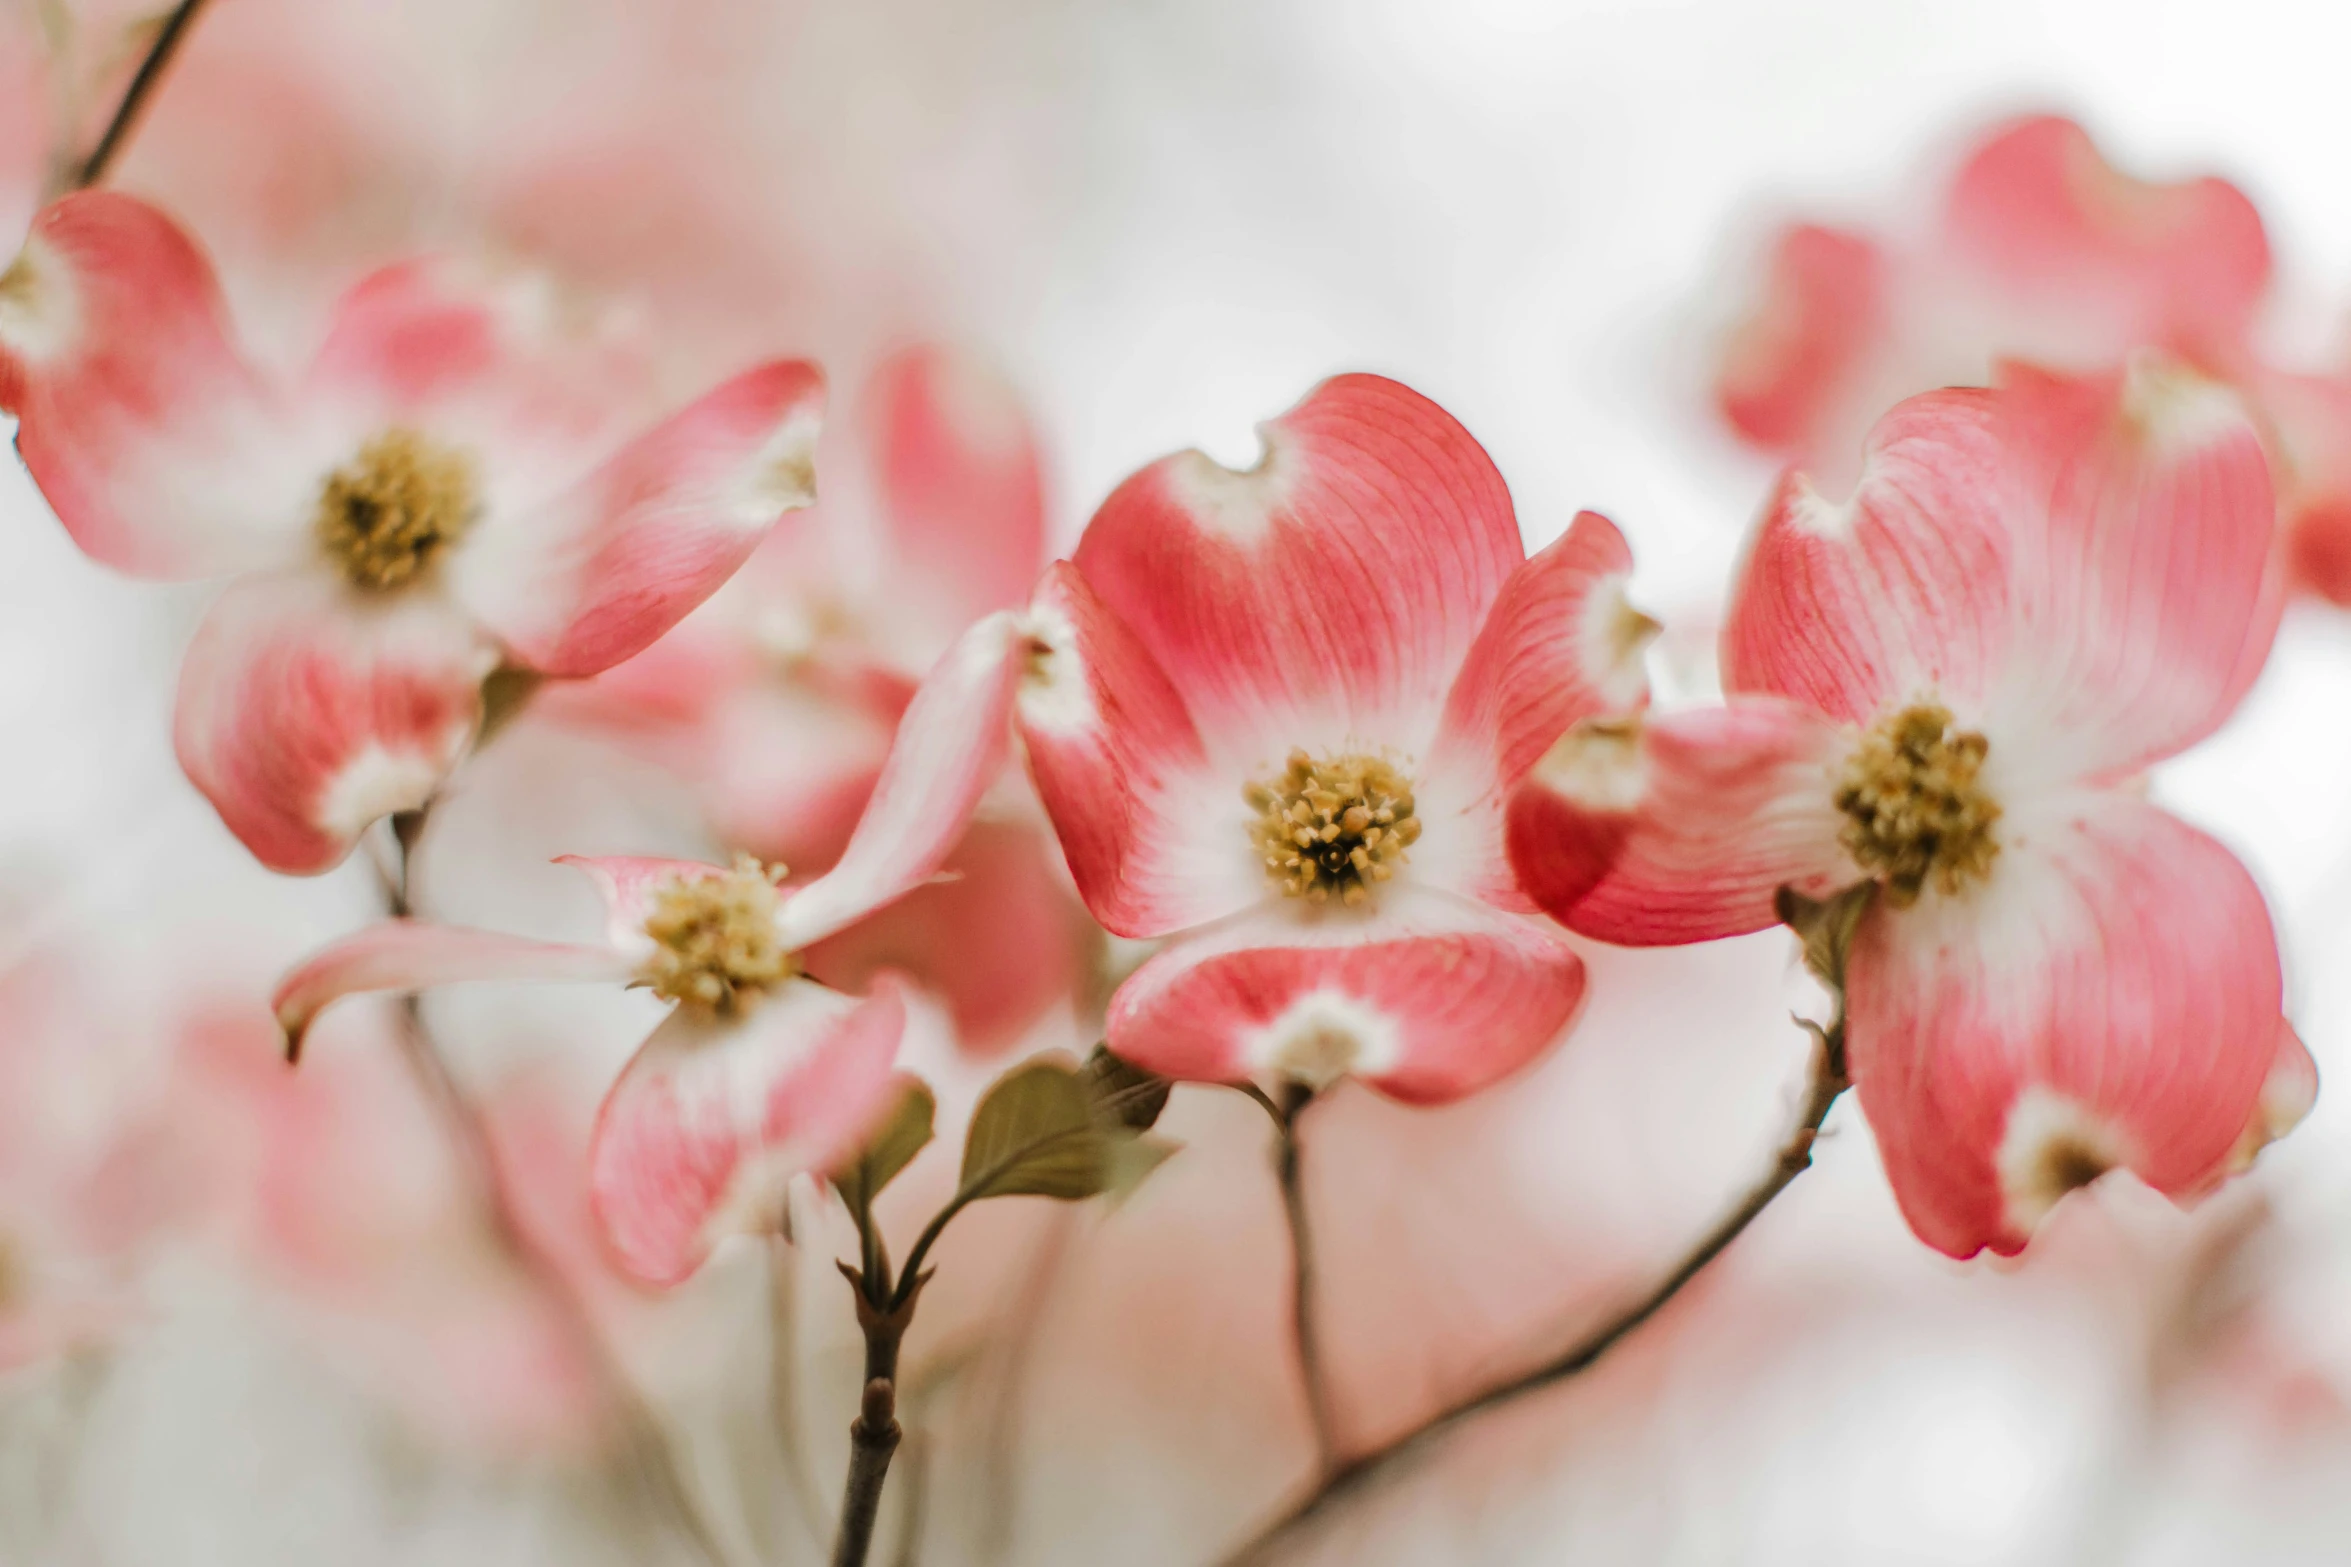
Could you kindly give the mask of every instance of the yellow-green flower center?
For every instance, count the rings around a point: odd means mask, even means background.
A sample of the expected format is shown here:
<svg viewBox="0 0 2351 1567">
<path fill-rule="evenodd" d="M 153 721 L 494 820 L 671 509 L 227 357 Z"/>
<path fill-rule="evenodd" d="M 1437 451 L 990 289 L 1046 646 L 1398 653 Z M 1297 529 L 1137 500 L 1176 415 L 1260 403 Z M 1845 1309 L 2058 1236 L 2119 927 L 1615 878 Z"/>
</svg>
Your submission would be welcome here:
<svg viewBox="0 0 2351 1567">
<path fill-rule="evenodd" d="M 733 1013 L 762 991 L 795 975 L 799 968 L 796 955 L 783 946 L 775 923 L 779 900 L 775 884 L 784 871 L 742 855 L 730 872 L 673 880 L 653 894 L 644 928 L 654 947 L 638 974 L 639 981 L 665 999 L 712 1013 Z"/>
<path fill-rule="evenodd" d="M 1954 730 L 1952 713 L 1936 703 L 1919 703 L 1895 713 L 1868 731 L 1846 765 L 1834 801 L 1849 820 L 1840 840 L 1859 866 L 1880 878 L 1886 896 L 1896 907 L 1912 905 L 1930 882 L 1942 893 L 1953 894 L 1986 877 L 2000 847 L 1993 830 L 2002 812 L 1980 779 L 1989 744 L 1981 734 Z"/>
<path fill-rule="evenodd" d="M 473 465 L 463 453 L 438 444 L 410 429 L 392 428 L 366 441 L 354 458 L 328 477 L 317 503 L 315 530 L 323 550 L 353 586 L 373 593 L 401 589 L 423 576 L 441 554 L 471 527 L 479 505 Z"/>
<path fill-rule="evenodd" d="M 1258 816 L 1250 831 L 1269 878 L 1285 895 L 1321 903 L 1335 897 L 1347 905 L 1361 904 L 1378 884 L 1390 879 L 1421 832 L 1410 784 L 1391 764 L 1377 758 L 1354 754 L 1318 761 L 1303 751 L 1294 751 L 1280 776 L 1249 786 L 1244 795 Z"/>
</svg>

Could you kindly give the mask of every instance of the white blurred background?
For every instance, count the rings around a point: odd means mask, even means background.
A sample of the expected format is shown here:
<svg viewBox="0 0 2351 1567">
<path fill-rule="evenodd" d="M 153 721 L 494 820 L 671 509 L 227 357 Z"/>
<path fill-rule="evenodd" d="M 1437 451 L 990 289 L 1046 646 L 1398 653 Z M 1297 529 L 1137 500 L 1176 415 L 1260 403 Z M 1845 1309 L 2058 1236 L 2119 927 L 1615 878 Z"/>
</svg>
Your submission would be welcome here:
<svg viewBox="0 0 2351 1567">
<path fill-rule="evenodd" d="M 1771 225 L 1794 212 L 1877 223 L 1915 206 L 1978 127 L 2025 108 L 2078 116 L 2117 164 L 2150 176 L 2221 172 L 2258 201 L 2281 264 L 2271 350 L 2287 364 L 2335 365 L 2351 282 L 2351 12 L 2314 4 L 1457 0 L 694 0 L 215 0 L 121 176 L 204 230 L 248 319 L 289 339 L 365 263 L 425 245 L 488 245 L 541 257 L 641 303 L 681 383 L 767 350 L 812 352 L 850 386 L 885 345 L 918 334 L 982 347 L 1028 396 L 1048 442 L 1057 537 L 1139 462 L 1184 444 L 1243 457 L 1252 427 L 1336 369 L 1380 369 L 1432 394 L 1490 447 L 1538 544 L 1592 506 L 1629 534 L 1640 601 L 1669 622 L 1660 679 L 1702 685 L 1711 615 L 1771 470 L 1716 427 L 1706 381 Z M 2323 1090 L 2316 1113 L 2250 1180 L 2191 1216 L 2116 1181 L 2077 1201 L 2017 1265 L 1949 1265 L 1909 1237 L 1849 1108 L 1808 1177 L 1703 1286 L 1599 1371 L 1481 1427 L 1299 1554 L 1312 1561 L 1743 1564 L 2334 1563 L 2351 1549 L 2351 1112 Z M 0 1380 L 0 1560 L 124 1566 L 692 1561 L 662 1498 L 552 1414 L 515 1417 L 428 1281 L 381 1322 L 192 1245 L 150 1260 L 130 1321 Z M 1328 1105 L 1314 1156 L 1343 1401 L 1367 1432 L 1554 1338 L 1666 1260 L 1763 1157 L 1801 1056 L 1785 942 L 1770 934 L 1702 951 L 1594 955 L 1595 1004 L 1557 1059 L 1488 1102 L 1426 1115 L 1349 1097 Z M 991 1216 L 945 1249 L 969 1296 L 923 1323 L 943 1366 L 928 1494 L 921 1562 L 1207 1562 L 1302 1475 L 1308 1452 L 1279 1337 L 1284 1267 L 1260 1121 L 1238 1100 L 1185 1093 L 1170 1120 L 1192 1146 L 1124 1211 Z M 77 554 L 13 463 L 0 476 L 0 895 L 12 957 L 67 967 L 63 1016 L 110 1093 L 140 1097 L 187 995 L 257 1020 L 276 969 L 376 908 L 367 866 L 291 883 L 255 868 L 177 773 L 167 735 L 176 659 L 206 593 L 119 580 Z M 2351 1064 L 2351 623 L 2297 606 L 2264 681 L 2227 731 L 2157 779 L 2160 797 L 2240 851 L 2271 896 L 2287 948 L 2290 1011 L 2327 1075 Z M 606 1313 L 725 1565 L 822 1560 L 769 1432 L 771 1279 L 756 1251 L 725 1258 L 679 1299 Z M 451 804 L 427 868 L 449 913 L 576 933 L 593 918 L 548 855 L 697 846 L 660 784 L 566 736 L 519 734 Z M 638 998 L 487 995 L 435 1008 L 449 1046 L 483 1092 L 535 1066 L 595 1087 L 644 1027 Z M 844 1300 L 813 1219 L 799 1264 L 797 1439 L 829 1502 L 855 1381 Z M 319 1223 L 378 1223 L 394 1257 L 441 1234 L 357 1197 Z M 317 1178 L 431 1180 L 397 1159 L 321 1161 Z M 358 1272 L 357 1297 L 401 1295 L 398 1265 Z M 372 1047 L 358 1025 L 319 1043 L 353 1061 Z M 398 1078 L 352 1077 L 354 1097 L 405 1092 Z"/>
</svg>

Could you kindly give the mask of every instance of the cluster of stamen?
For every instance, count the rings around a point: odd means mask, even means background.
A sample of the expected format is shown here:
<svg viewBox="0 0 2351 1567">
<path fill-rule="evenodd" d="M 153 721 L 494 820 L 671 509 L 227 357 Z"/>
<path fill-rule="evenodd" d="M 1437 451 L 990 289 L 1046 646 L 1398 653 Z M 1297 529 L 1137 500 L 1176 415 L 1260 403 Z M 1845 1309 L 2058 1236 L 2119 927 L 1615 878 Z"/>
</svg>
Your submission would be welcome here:
<svg viewBox="0 0 2351 1567">
<path fill-rule="evenodd" d="M 417 579 L 470 527 L 476 512 L 476 485 L 472 465 L 464 454 L 438 444 L 410 429 L 394 428 L 368 439 L 354 458 L 330 476 L 322 489 L 316 510 L 316 533 L 323 549 L 354 586 L 376 593 L 400 589 Z"/>
<path fill-rule="evenodd" d="M 763 866 L 750 856 L 739 856 L 731 872 L 670 882 L 653 895 L 643 929 L 654 945 L 637 978 L 662 998 L 712 1013 L 732 1013 L 761 992 L 798 972 L 796 956 L 782 945 L 776 922 L 779 899 L 775 884 L 784 868 Z"/>
<path fill-rule="evenodd" d="M 1840 839 L 1856 862 L 1881 880 L 1886 898 L 1899 907 L 1914 903 L 1930 881 L 1944 894 L 1954 894 L 1987 875 L 1999 848 L 1993 829 L 2002 811 L 1980 780 L 1989 742 L 1979 733 L 1954 731 L 1952 714 L 1938 704 L 1922 703 L 1900 710 L 1867 733 L 1848 763 L 1835 796 L 1836 806 L 1850 819 Z"/>
<path fill-rule="evenodd" d="M 1421 832 L 1409 783 L 1393 766 L 1377 758 L 1352 755 L 1321 761 L 1294 750 L 1281 776 L 1249 786 L 1244 796 L 1259 816 L 1251 831 L 1268 876 L 1286 895 L 1321 903 L 1335 897 L 1348 906 L 1363 903 L 1375 885 L 1390 879 Z"/>
</svg>

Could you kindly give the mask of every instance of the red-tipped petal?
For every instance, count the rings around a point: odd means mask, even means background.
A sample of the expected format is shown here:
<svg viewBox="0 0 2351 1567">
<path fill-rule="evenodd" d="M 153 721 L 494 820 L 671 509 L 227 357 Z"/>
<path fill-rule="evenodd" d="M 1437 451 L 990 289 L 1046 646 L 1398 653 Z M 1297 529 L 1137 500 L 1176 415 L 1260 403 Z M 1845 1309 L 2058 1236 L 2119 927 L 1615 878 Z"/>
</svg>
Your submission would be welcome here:
<svg viewBox="0 0 2351 1567">
<path fill-rule="evenodd" d="M 1585 987 L 1583 963 L 1561 940 L 1538 923 L 1448 895 L 1390 890 L 1377 912 L 1305 911 L 1303 904 L 1266 908 L 1173 944 L 1123 983 L 1108 1011 L 1108 1043 L 1123 1059 L 1177 1080 L 1223 1083 L 1262 1073 L 1293 1077 L 1319 1087 L 1340 1075 L 1356 1075 L 1384 1094 L 1411 1103 L 1443 1103 L 1476 1092 L 1528 1064 L 1563 1032 L 1581 1005 Z"/>
<path fill-rule="evenodd" d="M 2117 343 L 2157 345 L 2224 363 L 2238 352 L 2268 284 L 2272 261 L 2261 219 L 2249 199 L 2226 181 L 2208 177 L 2168 184 L 2143 182 L 2111 168 L 2079 124 L 2042 115 L 2015 122 L 1989 137 L 1954 180 L 1945 217 L 1945 241 L 1979 272 L 2045 313 L 2080 312 L 2093 322 L 2108 323 Z"/>
<path fill-rule="evenodd" d="M 1249 824 L 1240 780 L 1221 778 L 1210 765 L 1183 699 L 1150 653 L 1074 567 L 1062 562 L 1041 583 L 1029 617 L 1039 645 L 1019 694 L 1018 715 L 1033 777 L 1081 894 L 1097 921 L 1120 935 L 1149 938 L 1208 922 L 1247 907 L 1265 891 L 1263 873 L 1250 854 Z"/>
<path fill-rule="evenodd" d="M 1508 492 L 1487 453 L 1448 413 L 1410 389 L 1375 376 L 1347 375 L 1322 383 L 1291 411 L 1261 427 L 1267 455 L 1248 473 L 1227 470 L 1196 451 L 1165 458 L 1128 479 L 1104 504 L 1087 527 L 1074 561 L 1106 604 L 1124 620 L 1180 689 L 1205 730 L 1279 757 L 1305 733 L 1301 718 L 1415 744 L 1432 731 L 1444 697 L 1502 584 L 1524 556 Z"/>
<path fill-rule="evenodd" d="M 372 821 L 425 802 L 469 746 L 480 711 L 480 685 L 497 658 L 450 609 L 427 597 L 377 605 L 320 579 L 269 575 L 235 584 L 216 602 L 185 654 L 173 737 L 182 768 L 256 857 L 274 870 L 305 875 L 333 868 Z"/>
<path fill-rule="evenodd" d="M 218 574 L 286 557 L 298 522 L 303 478 L 289 471 L 290 451 L 256 376 L 239 353 L 212 268 L 196 244 L 164 214 L 131 197 L 103 190 L 69 195 L 40 214 L 21 254 L 0 278 L 0 404 L 18 414 L 17 448 L 30 472 L 80 549 L 99 561 L 138 575 L 173 578 Z"/>
<path fill-rule="evenodd" d="M 1788 474 L 1775 491 L 1737 583 L 1721 640 L 1725 685 L 1733 691 L 1781 694 L 1848 721 L 1867 723 L 1885 707 L 1931 691 L 1972 718 L 2001 669 L 2009 633 L 2008 544 L 2011 460 L 1992 394 L 1954 389 L 1911 398 L 1886 415 L 1871 434 L 1864 470 L 1851 499 L 1839 505 L 1819 497 L 1802 474 Z"/>
<path fill-rule="evenodd" d="M 1911 910 L 1874 909 L 1864 918 L 1849 961 L 1848 1046 L 1852 1073 L 1903 1210 L 1922 1240 L 1954 1256 L 2020 1250 L 2053 1202 L 2106 1167 L 2128 1167 L 2154 1188 L 2178 1196 L 2200 1188 L 2241 1142 L 2278 1056 L 2280 967 L 2269 915 L 2249 876 L 2222 846 L 2149 805 L 2100 792 L 2007 824 L 1990 883 L 1953 899 L 1933 893 Z"/>
<path fill-rule="evenodd" d="M 1834 806 L 1835 770 L 1850 743 L 1834 724 L 1795 704 L 1757 696 L 1716 708 L 1587 725 L 1569 733 L 1535 767 L 1511 798 L 1506 834 L 1511 861 L 1526 894 L 1560 922 L 1585 935 L 1625 945 L 1674 945 L 1746 933 L 1775 923 L 1774 894 L 1783 884 L 1817 897 L 1862 878 L 1838 842 L 1845 820 Z"/>
<path fill-rule="evenodd" d="M 1715 395 L 1726 420 L 1747 440 L 1767 450 L 1801 455 L 1823 439 L 1843 401 L 1888 337 L 1891 288 L 1888 257 L 1866 237 L 1814 225 L 1797 225 L 1781 234 L 1771 254 L 1763 299 L 1730 340 Z"/>
<path fill-rule="evenodd" d="M 1615 526 L 1594 512 L 1578 515 L 1567 534 L 1514 571 L 1498 597 L 1448 699 L 1443 727 L 1423 772 L 1418 794 L 1432 852 L 1421 856 L 1447 887 L 1508 906 L 1522 906 L 1502 845 L 1507 791 L 1564 732 L 1585 718 L 1637 709 L 1648 701 L 1644 652 L 1658 625 L 1629 606 L 1623 591 L 1632 566 L 1630 551 Z"/>
<path fill-rule="evenodd" d="M 1025 601 L 1046 555 L 1042 468 L 1035 433 L 1017 394 L 985 365 L 937 346 L 922 346 L 896 353 L 879 368 L 865 397 L 879 496 L 896 563 L 890 596 L 884 612 L 900 612 L 908 625 L 960 627 L 996 610 L 1016 608 Z"/>
<path fill-rule="evenodd" d="M 1030 638 L 1019 617 L 1003 612 L 971 627 L 929 672 L 904 715 L 878 781 L 846 849 L 832 868 L 787 898 L 779 917 L 787 945 L 797 950 L 832 934 L 931 879 L 959 842 L 980 800 L 1001 770 L 1009 748 L 1013 700 L 1029 656 Z"/>
<path fill-rule="evenodd" d="M 543 673 L 568 676 L 595 674 L 644 649 L 729 578 L 782 514 L 814 499 L 813 450 L 825 396 L 821 374 L 805 361 L 777 361 L 733 378 L 626 447 L 568 493 L 509 529 L 482 529 L 456 561 L 459 591 L 504 638 L 516 661 Z"/>
<path fill-rule="evenodd" d="M 2122 374 L 2076 380 L 2012 369 L 2001 391 L 2002 408 L 2030 503 L 2018 509 L 2012 589 L 2019 623 L 1994 743 L 2013 730 L 2042 769 L 2091 774 L 2132 772 L 2204 738 L 2224 720 L 2261 666 L 2274 636 L 2282 594 L 2272 546 L 2276 504 L 2261 443 L 2236 394 L 2175 364 L 2143 360 Z"/>
<path fill-rule="evenodd" d="M 705 862 L 657 857 L 564 855 L 554 862 L 579 868 L 592 879 L 606 903 L 608 939 L 617 951 L 638 953 L 648 944 L 644 929 L 653 898 L 666 886 L 728 874 L 726 868 Z"/>
<path fill-rule="evenodd" d="M 611 980 L 625 978 L 630 970 L 626 957 L 610 948 L 538 941 L 499 933 L 402 919 L 382 922 L 335 943 L 308 958 L 282 978 L 271 1003 L 291 1055 L 298 1054 L 305 1035 L 320 1011 L 346 996 L 370 992 L 413 992 L 452 983 L 493 980 Z"/>
<path fill-rule="evenodd" d="M 599 1115 L 589 1155 L 592 1206 L 615 1258 L 633 1277 L 661 1287 L 684 1281 L 725 1234 L 769 1224 L 783 1184 L 792 1174 L 830 1169 L 865 1138 L 896 1097 L 892 1068 L 906 1016 L 897 988 L 885 985 L 863 1001 L 796 979 L 768 995 L 745 1018 L 714 1021 L 676 1012 L 647 1040 L 611 1091 Z"/>
</svg>

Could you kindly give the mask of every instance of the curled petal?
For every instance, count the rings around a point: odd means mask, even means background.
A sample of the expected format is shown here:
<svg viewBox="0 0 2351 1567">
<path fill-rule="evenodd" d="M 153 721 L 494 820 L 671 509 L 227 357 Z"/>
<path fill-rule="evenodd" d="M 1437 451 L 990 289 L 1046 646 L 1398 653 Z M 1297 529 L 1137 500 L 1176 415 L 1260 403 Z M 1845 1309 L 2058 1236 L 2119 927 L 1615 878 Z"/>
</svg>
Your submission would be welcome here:
<svg viewBox="0 0 2351 1567">
<path fill-rule="evenodd" d="M 1240 780 L 1221 778 L 1211 767 L 1184 700 L 1148 650 L 1074 567 L 1062 562 L 1049 571 L 1032 604 L 1030 623 L 1037 645 L 1018 696 L 1018 715 L 1032 774 L 1081 895 L 1098 922 L 1122 936 L 1151 937 L 1201 924 L 1244 909 L 1264 891 L 1263 874 L 1249 856 L 1248 820 Z"/>
<path fill-rule="evenodd" d="M 866 1137 L 897 1096 L 892 1068 L 905 1020 L 903 998 L 887 983 L 862 1001 L 805 980 L 791 980 L 744 1017 L 712 1021 L 679 1010 L 648 1039 L 616 1083 L 599 1114 L 589 1154 L 592 1208 L 616 1259 L 631 1276 L 661 1287 L 684 1281 L 725 1234 L 771 1225 L 782 1185 L 792 1174 L 830 1169 Z"/>
<path fill-rule="evenodd" d="M 1945 216 L 1946 241 L 1979 272 L 2046 313 L 2074 312 L 2111 327 L 2114 342 L 2165 347 L 2206 360 L 2226 363 L 2238 353 L 2270 279 L 2271 253 L 2258 212 L 2241 190 L 2211 176 L 2169 184 L 2142 182 L 2110 167 L 2081 126 L 2058 116 L 2037 116 L 2018 121 L 1988 138 L 1953 183 Z"/>
<path fill-rule="evenodd" d="M 1009 746 L 1013 695 L 1027 665 L 1030 639 L 1018 616 L 998 613 L 971 627 L 929 672 L 906 712 L 869 801 L 838 863 L 787 899 L 779 916 L 786 944 L 796 950 L 832 934 L 922 884 L 935 874 L 960 840 L 981 798 L 1000 772 Z"/>
<path fill-rule="evenodd" d="M 516 661 L 543 674 L 591 675 L 643 650 L 730 577 L 782 514 L 814 500 L 813 452 L 825 394 L 821 374 L 805 361 L 776 361 L 735 377 L 626 447 L 573 489 L 512 528 L 479 530 L 458 558 L 458 591 L 504 639 Z"/>
<path fill-rule="evenodd" d="M 1924 1241 L 1956 1257 L 2020 1250 L 2053 1203 L 2110 1168 L 2128 1168 L 2154 1188 L 2178 1197 L 2199 1190 L 2242 1144 L 2279 1057 L 2280 962 L 2268 913 L 2247 873 L 2223 847 L 2151 806 L 2121 795 L 2095 792 L 2006 825 L 2001 856 L 1987 885 L 1955 898 L 1932 893 L 1911 910 L 1872 909 L 1857 933 L 1848 968 L 1848 1047 L 1852 1073 L 1903 1212 Z"/>
<path fill-rule="evenodd" d="M 615 950 L 633 957 L 641 956 L 648 945 L 644 930 L 653 897 L 666 886 L 728 874 L 727 868 L 705 862 L 655 857 L 598 856 L 559 856 L 555 863 L 573 866 L 585 872 L 594 882 L 606 902 L 608 938 Z"/>
<path fill-rule="evenodd" d="M 1724 417 L 1745 439 L 1767 450 L 1802 454 L 1819 442 L 1873 356 L 1887 346 L 1892 270 L 1885 252 L 1866 237 L 1814 225 L 1797 225 L 1780 235 L 1771 255 L 1763 300 L 1731 339 L 1715 392 Z"/>
<path fill-rule="evenodd" d="M 212 267 L 193 241 L 164 214 L 131 197 L 100 189 L 67 196 L 40 214 L 22 252 L 0 278 L 0 403 L 18 415 L 17 450 L 61 521 L 82 551 L 112 567 L 145 576 L 177 578 L 218 574 L 286 558 L 308 475 L 293 471 L 259 380 L 238 351 Z"/>
<path fill-rule="evenodd" d="M 320 1011 L 346 996 L 368 992 L 412 992 L 458 982 L 496 980 L 613 980 L 627 977 L 629 960 L 610 948 L 538 941 L 480 930 L 400 919 L 371 926 L 312 955 L 282 979 L 272 999 L 273 1011 L 285 1035 L 289 1059 L 298 1057 L 305 1035 Z"/>
<path fill-rule="evenodd" d="M 1507 489 L 1486 452 L 1445 410 L 1399 384 L 1369 375 L 1345 375 L 1321 384 L 1290 412 L 1260 428 L 1266 455 L 1247 473 L 1227 470 L 1195 450 L 1165 458 L 1122 483 L 1091 520 L 1074 559 L 1079 571 L 1174 680 L 1203 728 L 1274 746 L 1275 759 L 1301 735 L 1300 714 L 1331 715 L 1358 734 L 1426 736 L 1488 609 L 1523 552 Z"/>
<path fill-rule="evenodd" d="M 181 766 L 241 841 L 269 868 L 298 875 L 325 871 L 341 861 L 362 831 L 378 818 L 423 804 L 465 752 L 480 714 L 480 684 L 497 660 L 459 616 L 428 597 L 387 604 L 367 603 L 328 581 L 270 575 L 237 583 L 216 602 L 187 651 L 181 675 L 173 738 Z"/>
<path fill-rule="evenodd" d="M 1587 724 L 1567 734 L 1533 769 L 1511 798 L 1506 830 L 1510 859 L 1526 894 L 1561 923 L 1582 934 L 1625 945 L 1674 945 L 1746 933 L 1775 923 L 1774 894 L 1782 885 L 1819 898 L 1862 877 L 1838 842 L 1845 821 L 1834 806 L 1835 770 L 1849 743 L 1836 726 L 1798 704 L 1757 697 L 1718 708 Z"/>
<path fill-rule="evenodd" d="M 1721 642 L 1726 688 L 1787 696 L 1847 721 L 1866 723 L 1886 706 L 1929 691 L 1973 717 L 2001 667 L 2009 633 L 2009 456 L 1992 394 L 1954 389 L 1911 398 L 1886 415 L 1872 432 L 1862 473 L 1852 497 L 1840 505 L 1821 498 L 1801 473 L 1784 476 L 1767 507 L 1736 586 Z"/>
<path fill-rule="evenodd" d="M 2002 411 L 2032 504 L 2018 510 L 2013 581 L 2018 625 L 2005 688 L 1996 700 L 2003 727 L 2014 726 L 2049 765 L 2088 775 L 2129 773 L 2182 749 L 2218 728 L 2260 669 L 2276 630 L 2282 591 L 2272 547 L 2275 501 L 2262 444 L 2237 394 L 2176 364 L 2144 358 L 2123 374 L 2073 380 L 2015 368 L 2004 378 Z"/>
<path fill-rule="evenodd" d="M 1582 1003 L 1586 980 L 1581 960 L 1564 942 L 1535 922 L 1447 895 L 1394 889 L 1376 912 L 1334 911 L 1302 918 L 1296 905 L 1262 909 L 1174 943 L 1123 983 L 1108 1009 L 1108 1043 L 1124 1060 L 1185 1082 L 1228 1082 L 1260 1074 L 1281 1075 L 1318 1087 L 1349 1074 L 1392 1098 L 1412 1103 L 1445 1103 L 1480 1090 L 1528 1064 L 1563 1033 Z"/>
<path fill-rule="evenodd" d="M 891 595 L 911 594 L 904 618 L 909 624 L 960 627 L 994 611 L 1016 608 L 1027 598 L 1046 551 L 1042 469 L 1034 430 L 1016 394 L 984 365 L 935 345 L 896 353 L 879 368 L 866 396 L 876 478 L 898 568 Z"/>
</svg>

